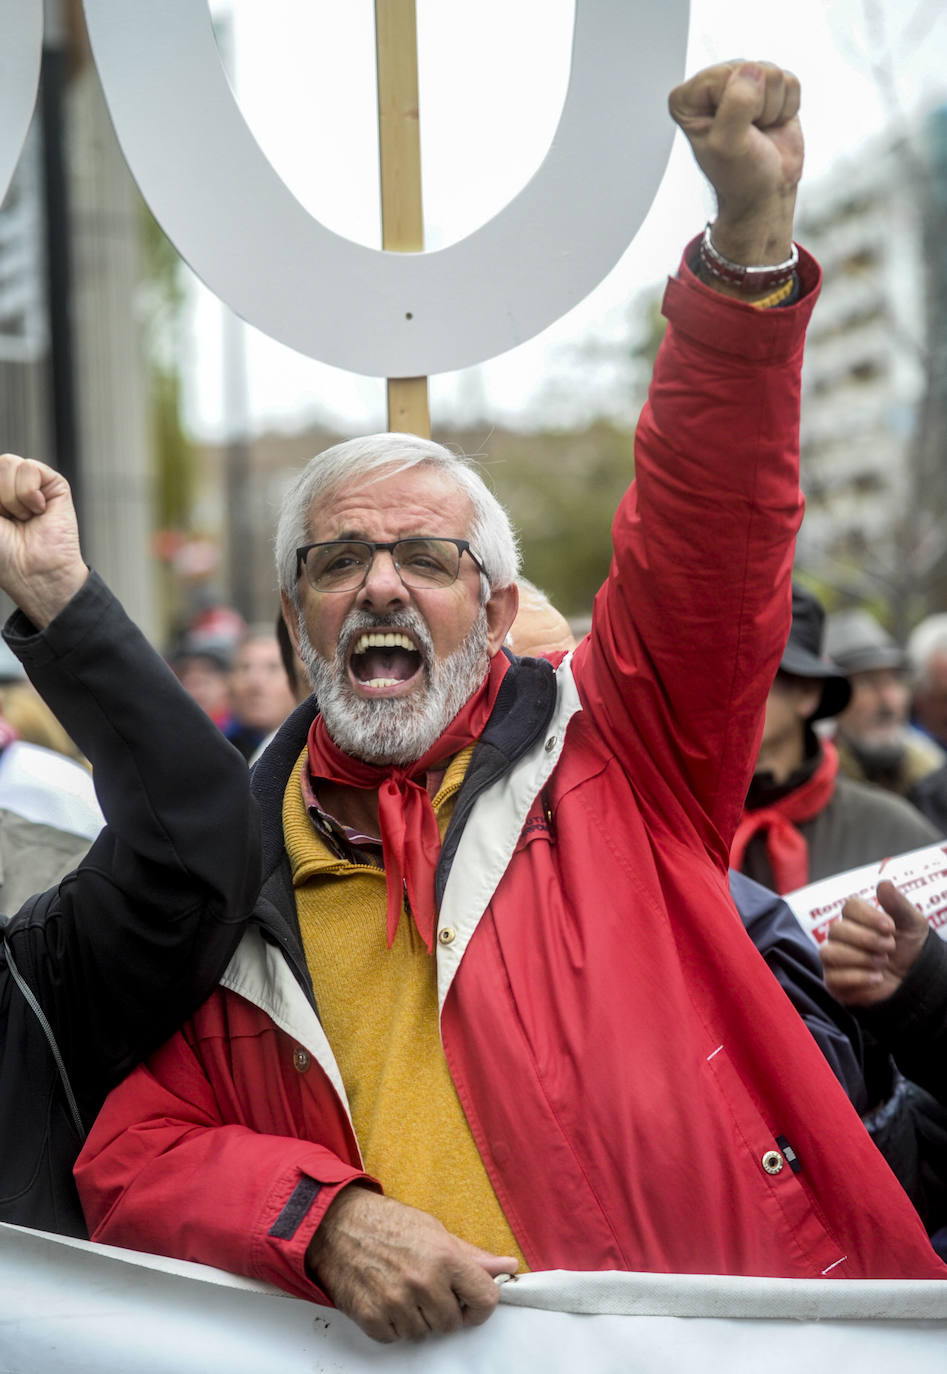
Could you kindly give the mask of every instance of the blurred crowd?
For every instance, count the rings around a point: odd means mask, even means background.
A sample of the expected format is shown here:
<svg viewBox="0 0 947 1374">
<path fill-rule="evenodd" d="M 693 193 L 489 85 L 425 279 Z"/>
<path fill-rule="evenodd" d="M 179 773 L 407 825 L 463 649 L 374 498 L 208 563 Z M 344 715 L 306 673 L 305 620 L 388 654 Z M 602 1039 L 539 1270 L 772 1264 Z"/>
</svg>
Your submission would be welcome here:
<svg viewBox="0 0 947 1374">
<path fill-rule="evenodd" d="M 224 605 L 215 604 L 199 612 L 175 641 L 166 657 L 182 685 L 247 760 L 251 762 L 296 704 L 295 673 L 291 649 L 279 616 L 273 624 L 248 626 L 238 612 Z"/>
</svg>

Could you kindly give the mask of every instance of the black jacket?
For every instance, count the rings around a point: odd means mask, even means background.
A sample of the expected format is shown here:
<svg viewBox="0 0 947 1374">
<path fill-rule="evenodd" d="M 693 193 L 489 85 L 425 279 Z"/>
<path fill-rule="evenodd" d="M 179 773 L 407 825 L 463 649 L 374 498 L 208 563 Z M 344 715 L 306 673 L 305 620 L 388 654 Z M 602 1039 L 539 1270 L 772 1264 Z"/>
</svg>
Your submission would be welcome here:
<svg viewBox="0 0 947 1374">
<path fill-rule="evenodd" d="M 0 1220 L 78 1236 L 87 1234 L 70 1170 L 81 1144 L 47 1038 L 9 971 L 7 950 L 44 1011 L 57 1040 L 86 1130 L 110 1089 L 141 1059 L 161 1044 L 213 989 L 242 933 L 259 883 L 259 823 L 249 792 L 246 764 L 182 688 L 94 572 L 65 609 L 40 634 L 20 612 L 9 619 L 3 636 L 27 668 L 30 678 L 93 765 L 97 793 L 108 822 L 78 869 L 47 893 L 31 898 L 5 926 L 0 954 Z"/>
<path fill-rule="evenodd" d="M 932 929 L 928 935 L 920 955 L 899 987 L 892 996 L 870 1007 L 858 1008 L 855 1013 L 859 1020 L 892 1054 L 900 1070 L 932 1095 L 947 1109 L 947 943 Z"/>
<path fill-rule="evenodd" d="M 731 892 L 746 929 L 812 1033 L 874 1139 L 932 1234 L 947 1223 L 947 946 L 932 930 L 921 957 L 896 995 L 874 1008 L 845 1009 L 825 988 L 817 949 L 782 898 L 731 870 Z"/>
<path fill-rule="evenodd" d="M 747 932 L 806 1025 L 859 1113 L 864 1113 L 871 1104 L 870 1092 L 865 1080 L 864 1048 L 857 1020 L 826 989 L 816 945 L 803 930 L 788 904 L 775 893 L 732 869 L 729 876 L 731 895 Z"/>
</svg>

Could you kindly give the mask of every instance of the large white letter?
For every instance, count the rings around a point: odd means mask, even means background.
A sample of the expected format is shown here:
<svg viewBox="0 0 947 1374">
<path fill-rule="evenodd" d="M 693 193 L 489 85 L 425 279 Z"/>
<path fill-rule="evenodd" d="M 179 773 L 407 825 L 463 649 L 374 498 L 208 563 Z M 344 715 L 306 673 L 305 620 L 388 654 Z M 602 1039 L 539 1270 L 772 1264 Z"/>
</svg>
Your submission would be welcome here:
<svg viewBox="0 0 947 1374">
<path fill-rule="evenodd" d="M 43 25 L 43 0 L 0 0 L 0 125 L 0 203 L 5 198 L 12 176 L 20 157 L 35 105 L 41 65 Z"/>
<path fill-rule="evenodd" d="M 206 0 L 83 0 L 91 43 L 119 140 L 146 201 L 177 249 L 204 282 L 245 320 L 297 350 L 343 369 L 383 377 L 417 376 L 467 367 L 518 345 L 542 330 L 582 299 L 612 268 L 640 226 L 657 189 L 674 135 L 665 96 L 683 74 L 689 0 L 577 0 L 572 69 L 563 113 L 549 152 L 535 176 L 497 216 L 459 243 L 431 253 L 397 254 L 363 247 L 330 231 L 301 207 L 263 154 L 242 117 L 221 66 Z"/>
</svg>

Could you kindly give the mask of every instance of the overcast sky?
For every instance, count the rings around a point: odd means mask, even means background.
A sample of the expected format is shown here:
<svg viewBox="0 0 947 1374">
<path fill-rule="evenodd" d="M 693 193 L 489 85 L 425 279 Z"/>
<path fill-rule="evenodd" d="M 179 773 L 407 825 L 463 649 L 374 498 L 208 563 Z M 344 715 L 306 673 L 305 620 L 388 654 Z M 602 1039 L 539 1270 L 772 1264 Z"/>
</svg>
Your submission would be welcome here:
<svg viewBox="0 0 947 1374">
<path fill-rule="evenodd" d="M 536 170 L 554 133 L 567 83 L 574 4 L 562 0 L 418 0 L 422 165 L 426 244 L 433 249 L 459 239 L 498 212 Z M 375 247 L 379 244 L 372 0 L 210 0 L 214 15 L 231 14 L 235 88 L 246 119 L 272 163 L 304 207 L 337 232 Z M 808 186 L 833 171 L 885 125 L 893 106 L 906 112 L 947 96 L 947 9 L 942 0 L 794 0 L 789 7 L 766 0 L 692 0 L 687 73 L 731 56 L 762 57 L 792 68 L 802 79 Z M 713 212 L 713 205 L 680 135 L 650 214 L 620 263 L 587 300 L 534 340 L 480 367 L 431 379 L 432 422 L 466 418 L 479 405 L 497 422 L 537 417 L 544 377 L 561 372 L 564 349 L 590 333 L 615 333 L 628 300 L 675 268 L 681 246 Z M 293 428 L 317 414 L 352 433 L 384 428 L 384 383 L 326 368 L 246 328 L 248 412 L 252 427 Z M 191 423 L 203 434 L 219 431 L 222 420 L 222 311 L 203 288 L 195 287 L 188 402 Z"/>
</svg>

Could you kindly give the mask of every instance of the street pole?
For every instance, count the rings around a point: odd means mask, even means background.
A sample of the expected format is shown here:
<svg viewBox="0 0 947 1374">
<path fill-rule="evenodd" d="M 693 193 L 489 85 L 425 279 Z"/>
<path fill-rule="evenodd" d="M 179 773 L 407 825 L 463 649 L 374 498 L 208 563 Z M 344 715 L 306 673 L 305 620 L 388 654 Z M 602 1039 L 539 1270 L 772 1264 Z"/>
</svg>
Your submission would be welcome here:
<svg viewBox="0 0 947 1374">
<path fill-rule="evenodd" d="M 71 227 L 64 111 L 69 55 L 63 0 L 46 0 L 44 37 L 40 84 L 42 130 L 47 296 L 55 466 L 69 482 L 75 504 L 81 515 L 82 500 L 79 439 L 74 359 L 73 285 L 70 251 Z"/>
</svg>

